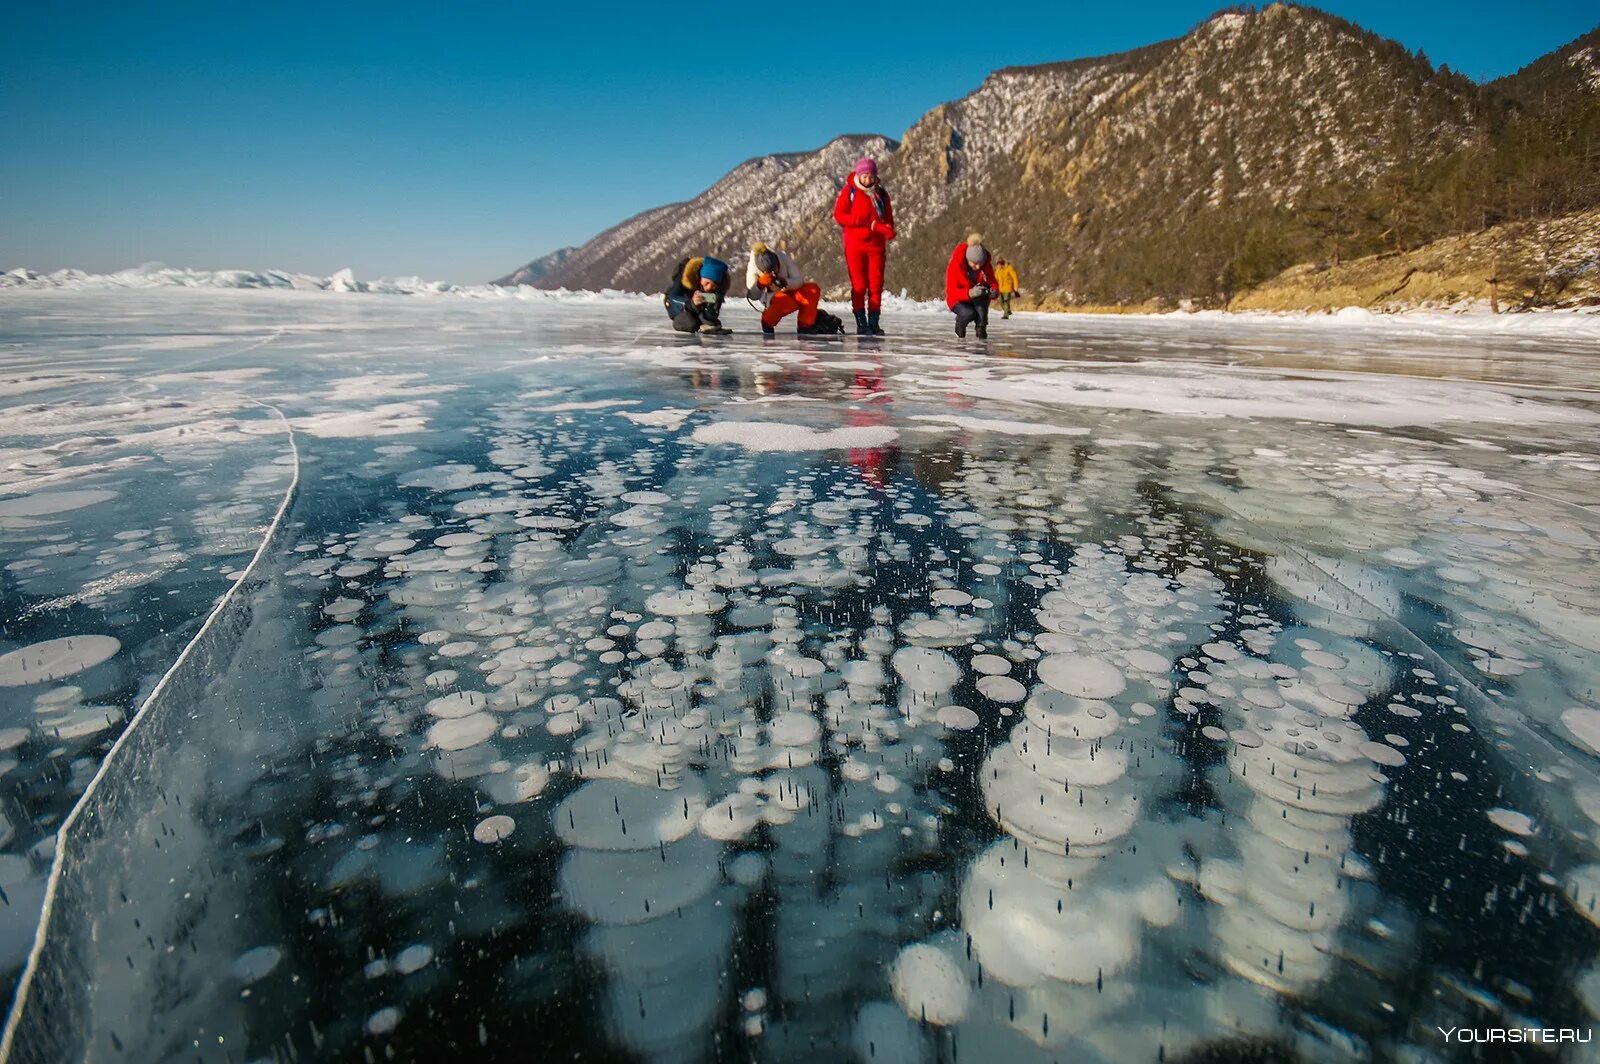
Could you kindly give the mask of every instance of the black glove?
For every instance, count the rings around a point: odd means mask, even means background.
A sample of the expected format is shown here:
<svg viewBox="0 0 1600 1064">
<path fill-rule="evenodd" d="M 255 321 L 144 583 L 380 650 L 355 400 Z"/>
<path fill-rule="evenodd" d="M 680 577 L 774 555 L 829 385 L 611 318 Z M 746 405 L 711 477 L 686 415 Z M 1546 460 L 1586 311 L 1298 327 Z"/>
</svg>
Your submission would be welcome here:
<svg viewBox="0 0 1600 1064">
<path fill-rule="evenodd" d="M 787 285 L 785 279 L 780 275 L 774 274 L 771 284 L 772 291 L 782 291 L 786 289 Z"/>
</svg>

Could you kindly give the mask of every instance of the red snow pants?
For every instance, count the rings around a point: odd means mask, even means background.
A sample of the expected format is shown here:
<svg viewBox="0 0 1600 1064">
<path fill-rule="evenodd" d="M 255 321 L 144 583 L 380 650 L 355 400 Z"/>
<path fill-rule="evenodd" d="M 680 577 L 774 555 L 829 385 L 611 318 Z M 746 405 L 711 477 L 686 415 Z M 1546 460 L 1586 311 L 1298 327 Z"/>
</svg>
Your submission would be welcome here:
<svg viewBox="0 0 1600 1064">
<path fill-rule="evenodd" d="M 880 310 L 885 271 L 886 245 L 882 238 L 869 233 L 858 235 L 847 229 L 844 240 L 844 252 L 850 279 L 852 311 L 874 310 Z"/>
<path fill-rule="evenodd" d="M 793 289 L 785 289 L 774 292 L 768 306 L 761 315 L 761 324 L 766 327 L 774 327 L 787 315 L 799 310 L 798 324 L 802 329 L 814 325 L 820 302 L 820 287 L 814 283 L 808 282 Z"/>
</svg>

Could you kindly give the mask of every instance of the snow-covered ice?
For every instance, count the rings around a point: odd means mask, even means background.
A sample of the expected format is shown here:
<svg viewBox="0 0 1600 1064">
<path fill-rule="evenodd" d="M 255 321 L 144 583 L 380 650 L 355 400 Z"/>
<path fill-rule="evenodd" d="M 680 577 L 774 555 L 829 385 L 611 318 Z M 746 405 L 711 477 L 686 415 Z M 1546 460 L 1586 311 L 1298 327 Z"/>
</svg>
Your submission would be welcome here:
<svg viewBox="0 0 1600 1064">
<path fill-rule="evenodd" d="M 674 336 L 654 301 L 149 268 L 115 278 L 10 276 L 0 298 L 0 961 L 22 987 L 1 1052 L 13 1059 L 555 1059 L 1157 1060 L 1262 1051 L 1296 1059 L 1453 1059 L 1435 1027 L 1591 1027 L 1600 1001 L 1600 725 L 1600 338 L 1589 319 L 1108 317 L 1018 316 L 963 344 L 935 309 L 894 306 L 886 340 L 762 341 L 750 315 L 719 339 Z"/>
</svg>

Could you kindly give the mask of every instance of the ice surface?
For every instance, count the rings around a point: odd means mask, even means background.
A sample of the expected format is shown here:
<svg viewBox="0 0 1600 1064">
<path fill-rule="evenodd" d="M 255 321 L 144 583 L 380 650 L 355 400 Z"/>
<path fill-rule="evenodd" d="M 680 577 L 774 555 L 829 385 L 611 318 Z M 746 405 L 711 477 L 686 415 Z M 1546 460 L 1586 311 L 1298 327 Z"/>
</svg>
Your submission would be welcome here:
<svg viewBox="0 0 1600 1064">
<path fill-rule="evenodd" d="M 11 1059 L 557 1059 L 1155 1060 L 1264 1051 L 1301 1059 L 1451 1059 L 1435 1026 L 1590 1027 L 1600 905 L 1600 408 L 1592 327 L 1548 323 L 1014 317 L 986 344 L 956 342 L 939 312 L 897 307 L 885 341 L 762 342 L 751 318 L 717 341 L 671 335 L 657 304 L 629 298 L 382 296 L 337 276 L 309 291 L 202 291 L 280 281 L 145 270 L 140 279 L 13 283 L 0 297 L 0 715 L 0 961 L 26 981 L 3 1048 Z"/>
</svg>

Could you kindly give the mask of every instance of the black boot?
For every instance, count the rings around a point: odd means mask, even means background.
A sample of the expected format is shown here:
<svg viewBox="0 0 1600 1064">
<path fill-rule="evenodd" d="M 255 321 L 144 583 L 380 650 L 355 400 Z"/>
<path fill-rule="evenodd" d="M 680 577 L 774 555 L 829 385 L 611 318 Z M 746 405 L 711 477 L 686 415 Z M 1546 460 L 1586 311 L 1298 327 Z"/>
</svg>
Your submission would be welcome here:
<svg viewBox="0 0 1600 1064">
<path fill-rule="evenodd" d="M 868 332 L 874 336 L 883 336 L 887 334 L 879 327 L 880 310 L 870 310 L 867 315 L 867 322 Z"/>
<path fill-rule="evenodd" d="M 980 323 L 976 325 L 976 337 L 979 339 L 987 339 L 987 330 L 986 325 Z"/>
<path fill-rule="evenodd" d="M 858 335 L 869 335 L 870 331 L 866 312 L 862 310 L 857 310 L 853 312 Z"/>
</svg>

